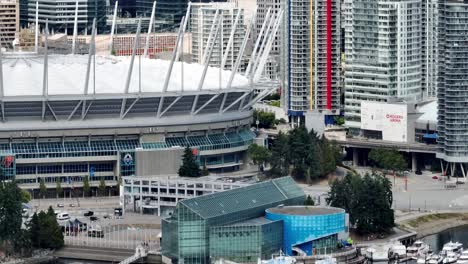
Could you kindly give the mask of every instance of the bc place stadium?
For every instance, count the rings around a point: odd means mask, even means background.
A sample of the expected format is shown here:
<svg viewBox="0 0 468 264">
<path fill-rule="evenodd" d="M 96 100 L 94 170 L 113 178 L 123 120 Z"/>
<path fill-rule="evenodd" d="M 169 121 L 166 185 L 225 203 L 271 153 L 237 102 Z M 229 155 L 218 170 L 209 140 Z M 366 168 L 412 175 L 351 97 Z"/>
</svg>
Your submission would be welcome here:
<svg viewBox="0 0 468 264">
<path fill-rule="evenodd" d="M 136 55 L 136 43 L 131 57 L 99 56 L 93 53 L 93 42 L 89 47 L 89 55 L 66 55 L 48 54 L 46 34 L 45 48 L 37 52 L 1 52 L 0 76 L 1 119 L 0 126 L 0 159 L 1 177 L 5 180 L 14 180 L 23 188 L 37 195 L 42 179 L 48 190 L 48 197 L 55 197 L 55 190 L 58 181 L 67 196 L 81 191 L 86 176 L 93 190 L 104 180 L 110 194 L 117 194 L 119 178 L 125 176 L 172 175 L 177 173 L 185 146 L 191 147 L 200 165 L 212 172 L 230 172 L 240 170 L 247 161 L 246 149 L 257 137 L 250 129 L 252 121 L 252 105 L 279 86 L 276 82 L 258 77 L 268 52 L 258 55 L 258 62 L 249 62 L 252 74 L 248 75 L 226 70 L 204 64 L 191 64 L 178 61 L 177 43 L 171 60 L 158 60 Z M 213 52 L 208 45 L 207 61 Z"/>
</svg>

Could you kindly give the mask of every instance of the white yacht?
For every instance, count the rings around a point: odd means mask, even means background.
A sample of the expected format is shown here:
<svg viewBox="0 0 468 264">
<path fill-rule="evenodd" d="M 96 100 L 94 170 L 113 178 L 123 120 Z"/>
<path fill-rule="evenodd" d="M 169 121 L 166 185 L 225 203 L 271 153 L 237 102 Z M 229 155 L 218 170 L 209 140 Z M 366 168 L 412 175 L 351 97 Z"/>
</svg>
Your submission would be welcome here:
<svg viewBox="0 0 468 264">
<path fill-rule="evenodd" d="M 446 255 L 443 260 L 443 264 L 445 264 L 456 263 L 458 259 L 459 255 L 456 253 L 451 251 L 447 251 Z"/>
<path fill-rule="evenodd" d="M 440 264 L 442 263 L 444 258 L 440 255 L 434 254 L 433 255 L 432 254 L 427 262 L 427 264 Z"/>
<path fill-rule="evenodd" d="M 417 259 L 420 256 L 427 255 L 429 252 L 429 245 L 420 240 L 418 240 L 414 242 L 413 245 L 407 248 L 407 256 L 413 258 L 413 259 Z"/>
<path fill-rule="evenodd" d="M 441 252 L 442 255 L 446 255 L 450 252 L 452 252 L 456 254 L 461 254 L 461 253 L 463 250 L 463 244 L 462 244 L 458 242 L 453 242 L 451 241 L 445 244 L 444 245 Z"/>
<path fill-rule="evenodd" d="M 422 255 L 417 258 L 417 264 L 424 264 L 428 263 L 432 255 L 433 254 L 430 254 L 426 255 Z"/>
<path fill-rule="evenodd" d="M 468 250 L 464 250 L 459 257 L 456 263 L 464 264 L 468 264 Z"/>
</svg>

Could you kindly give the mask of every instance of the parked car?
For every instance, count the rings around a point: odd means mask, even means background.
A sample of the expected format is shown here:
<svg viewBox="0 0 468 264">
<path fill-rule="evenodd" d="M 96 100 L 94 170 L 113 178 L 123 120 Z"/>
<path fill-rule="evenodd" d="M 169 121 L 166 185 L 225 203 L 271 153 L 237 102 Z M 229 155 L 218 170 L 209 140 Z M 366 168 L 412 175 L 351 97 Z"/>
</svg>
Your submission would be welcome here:
<svg viewBox="0 0 468 264">
<path fill-rule="evenodd" d="M 435 175 L 431 177 L 433 178 L 431 179 L 437 180 L 438 178 L 439 177 Z"/>
<path fill-rule="evenodd" d="M 60 203 L 58 204 L 57 205 L 58 208 L 63 208 L 64 206 L 64 204 Z"/>
<path fill-rule="evenodd" d="M 109 219 L 110 217 L 110 215 L 106 213 L 103 217 L 105 219 Z"/>
<path fill-rule="evenodd" d="M 102 229 L 93 227 L 88 230 L 88 236 L 91 237 L 97 237 L 102 238 L 104 237 L 104 233 Z"/>
<path fill-rule="evenodd" d="M 92 211 L 88 211 L 84 213 L 85 218 L 86 217 L 90 217 L 94 215 L 94 212 Z"/>
<path fill-rule="evenodd" d="M 64 213 L 59 213 L 57 216 L 57 220 L 61 221 L 68 220 L 70 219 L 70 215 L 66 212 L 62 212 Z"/>
<path fill-rule="evenodd" d="M 90 221 L 97 221 L 99 218 L 95 216 L 90 216 Z"/>
<path fill-rule="evenodd" d="M 74 204 L 69 204 L 69 207 L 76 207 L 76 205 Z"/>
</svg>

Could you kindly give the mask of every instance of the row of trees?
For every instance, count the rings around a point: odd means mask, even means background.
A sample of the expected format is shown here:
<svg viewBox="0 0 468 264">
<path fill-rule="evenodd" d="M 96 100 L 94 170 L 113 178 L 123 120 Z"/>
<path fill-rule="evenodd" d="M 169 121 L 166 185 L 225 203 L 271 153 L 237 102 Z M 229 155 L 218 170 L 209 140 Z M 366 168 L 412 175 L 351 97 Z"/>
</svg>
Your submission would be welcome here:
<svg viewBox="0 0 468 264">
<path fill-rule="evenodd" d="M 345 209 L 350 216 L 350 223 L 355 227 L 357 232 L 361 234 L 378 233 L 385 233 L 390 231 L 394 226 L 394 212 L 391 206 L 393 201 L 392 188 L 391 182 L 384 176 L 375 173 L 371 174 L 362 175 L 348 173 L 343 179 L 336 179 L 331 184 L 331 189 L 327 201 L 329 205 Z"/>
<path fill-rule="evenodd" d="M 335 170 L 337 165 L 341 162 L 342 156 L 340 148 L 333 142 L 329 141 L 323 137 L 319 137 L 314 131 L 309 131 L 303 126 L 295 128 L 286 134 L 280 132 L 277 139 L 273 144 L 270 150 L 255 144 L 251 145 L 248 150 L 249 155 L 253 162 L 261 166 L 268 163 L 270 166 L 269 174 L 273 177 L 292 175 L 297 179 L 306 181 L 308 183 L 319 178 L 327 175 Z"/>
<path fill-rule="evenodd" d="M 372 149 L 369 153 L 368 158 L 379 168 L 383 169 L 387 171 L 393 171 L 394 174 L 398 171 L 402 171 L 407 168 L 407 163 L 404 158 L 402 154 L 395 149 Z"/>
<path fill-rule="evenodd" d="M 91 193 L 91 189 L 88 176 L 87 176 L 83 178 L 83 191 L 84 195 L 88 197 Z M 100 182 L 98 188 L 98 195 L 103 196 L 107 195 L 106 194 L 106 184 L 104 178 L 101 177 Z M 45 182 L 43 178 L 40 179 L 39 191 L 40 197 L 44 198 L 47 194 L 47 188 L 45 184 Z M 65 195 L 60 181 L 57 181 L 55 190 L 57 197 Z"/>
<path fill-rule="evenodd" d="M 51 248 L 55 249 L 63 246 L 63 235 L 59 226 L 56 220 L 54 212 L 51 207 L 47 213 L 42 212 L 33 216 L 32 220 L 23 226 L 22 209 L 22 203 L 27 201 L 30 198 L 27 193 L 21 190 L 15 182 L 0 182 L 0 249 L 8 254 L 21 253 L 25 253 L 30 251 L 34 248 Z"/>
</svg>

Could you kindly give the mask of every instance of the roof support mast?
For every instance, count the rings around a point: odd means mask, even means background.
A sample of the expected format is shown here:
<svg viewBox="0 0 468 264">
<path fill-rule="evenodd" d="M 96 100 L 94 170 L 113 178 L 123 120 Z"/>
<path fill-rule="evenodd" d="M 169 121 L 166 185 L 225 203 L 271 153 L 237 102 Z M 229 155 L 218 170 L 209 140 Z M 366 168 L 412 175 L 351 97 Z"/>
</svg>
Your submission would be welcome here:
<svg viewBox="0 0 468 264">
<path fill-rule="evenodd" d="M 253 65 L 250 69 L 249 75 L 245 75 L 248 76 L 250 81 L 252 81 L 253 76 L 258 66 L 259 61 L 262 56 L 263 52 L 264 52 L 269 38 L 274 30 L 275 25 L 277 20 L 277 16 L 275 19 L 275 16 L 272 12 L 269 23 L 263 36 L 258 36 L 259 39 L 262 39 L 262 42 L 255 58 L 252 58 L 250 62 L 254 64 Z"/>
<path fill-rule="evenodd" d="M 1 47 L 0 49 L 0 97 L 1 113 L 2 121 L 5 121 L 4 110 L 4 104 L 3 100 L 4 96 L 4 90 L 3 73 L 3 69 L 2 54 Z"/>
<path fill-rule="evenodd" d="M 146 39 L 144 51 L 144 57 L 146 57 L 148 56 L 148 52 L 149 46 L 150 35 L 152 31 L 153 26 L 155 18 L 155 11 L 157 2 L 155 1 L 154 1 L 152 9 L 152 11 L 150 20 L 147 34 Z"/>
<path fill-rule="evenodd" d="M 248 76 L 253 65 L 257 51 L 258 48 L 260 44 L 260 40 L 264 33 L 266 25 L 270 19 L 271 8 L 269 8 L 265 16 L 265 19 L 262 25 L 261 31 L 260 32 L 258 36 L 250 59 L 249 63 L 245 72 L 245 76 Z"/>
<path fill-rule="evenodd" d="M 45 31 L 44 37 L 45 35 L 44 45 L 45 51 L 44 51 L 43 80 L 43 84 L 42 97 L 43 95 L 42 104 L 42 120 L 44 120 L 46 107 L 46 102 L 48 94 L 48 32 L 48 20 L 46 20 Z"/>
<path fill-rule="evenodd" d="M 95 45 L 96 25 L 96 18 L 94 18 L 92 26 L 92 31 L 91 40 L 89 48 L 88 57 L 87 68 L 85 80 L 84 95 L 88 95 L 89 81 L 90 77 L 91 63 L 95 58 Z M 86 99 L 84 99 L 82 105 L 82 113 L 81 117 L 83 118 L 85 117 L 86 109 Z"/>
<path fill-rule="evenodd" d="M 213 24 L 217 24 L 213 38 L 213 39 L 212 43 L 208 43 L 207 46 L 207 50 L 208 50 L 205 62 L 204 63 L 204 67 L 202 75 L 199 82 L 197 90 L 200 91 L 203 89 L 204 81 L 205 81 L 207 72 L 212 55 L 214 48 L 216 44 L 216 39 L 222 26 L 221 24 L 222 22 L 222 18 L 220 15 L 218 21 L 213 21 Z M 199 95 L 197 94 L 192 105 L 191 115 L 192 113 L 192 116 L 195 112 L 199 97 Z M 209 35 L 211 36 L 212 31 Z M 219 44 L 222 45 L 222 43 Z"/>
<path fill-rule="evenodd" d="M 118 1 L 116 1 L 115 4 L 112 23 L 111 29 L 111 33 L 109 45 L 109 49 L 112 56 L 113 50 L 113 43 L 115 28 L 117 15 L 118 5 Z"/>
<path fill-rule="evenodd" d="M 124 94 L 128 94 L 133 71 L 134 62 L 140 38 L 141 26 L 141 19 L 139 19 L 137 30 L 135 37 L 135 39 L 133 45 L 132 54 L 128 71 L 125 84 L 124 90 Z M 122 100 L 121 111 L 120 116 L 122 119 L 125 112 L 126 103 L 126 99 L 125 96 Z"/>
<path fill-rule="evenodd" d="M 255 11 L 251 21 L 248 26 L 242 45 L 233 69 L 232 70 L 227 86 L 227 89 L 230 89 L 236 73 L 237 73 L 238 69 L 240 66 L 249 38 L 250 35 L 255 22 L 256 16 L 256 11 Z"/>
<path fill-rule="evenodd" d="M 166 93 L 171 77 L 173 67 L 178 51 L 179 46 L 178 44 L 181 40 L 184 22 L 189 18 L 183 17 L 181 21 L 176 41 L 176 44 L 174 48 L 171 60 L 168 71 L 167 71 L 164 84 L 162 94 Z M 162 95 L 159 102 L 158 106 L 157 115 L 158 119 L 161 115 L 164 101 L 164 96 Z"/>
<path fill-rule="evenodd" d="M 78 24 L 78 11 L 79 3 L 80 2 L 76 1 L 75 15 L 74 20 L 73 34 L 72 43 L 72 54 L 75 54 L 76 50 L 76 42 L 78 30 L 77 28 Z"/>
<path fill-rule="evenodd" d="M 275 38 L 281 24 L 282 18 L 284 13 L 284 9 L 281 9 L 277 17 L 272 31 L 266 43 L 266 45 L 263 51 L 263 52 L 257 61 L 254 69 L 253 76 L 253 82 L 257 82 L 260 78 L 269 55 Z"/>
<path fill-rule="evenodd" d="M 241 13 L 241 9 L 238 9 L 238 12 L 232 29 L 231 32 L 226 49 L 224 54 L 223 57 L 221 65 L 221 69 L 224 69 L 224 67 L 228 58 L 229 53 L 232 45 L 233 45 L 234 36 L 239 22 Z"/>
<path fill-rule="evenodd" d="M 39 28 L 38 9 L 38 5 L 39 7 L 38 1 L 36 1 L 36 5 L 35 22 L 35 53 L 38 53 L 39 37 Z"/>
<path fill-rule="evenodd" d="M 217 21 L 219 13 L 219 9 L 217 9 L 215 13 L 215 15 L 213 19 L 213 23 L 211 27 L 209 36 L 207 42 L 206 47 L 202 55 L 202 59 L 201 64 L 204 65 L 206 60 L 207 60 L 207 55 L 210 45 L 210 44 L 213 40 L 213 35 L 215 32 L 216 21 Z"/>
</svg>

